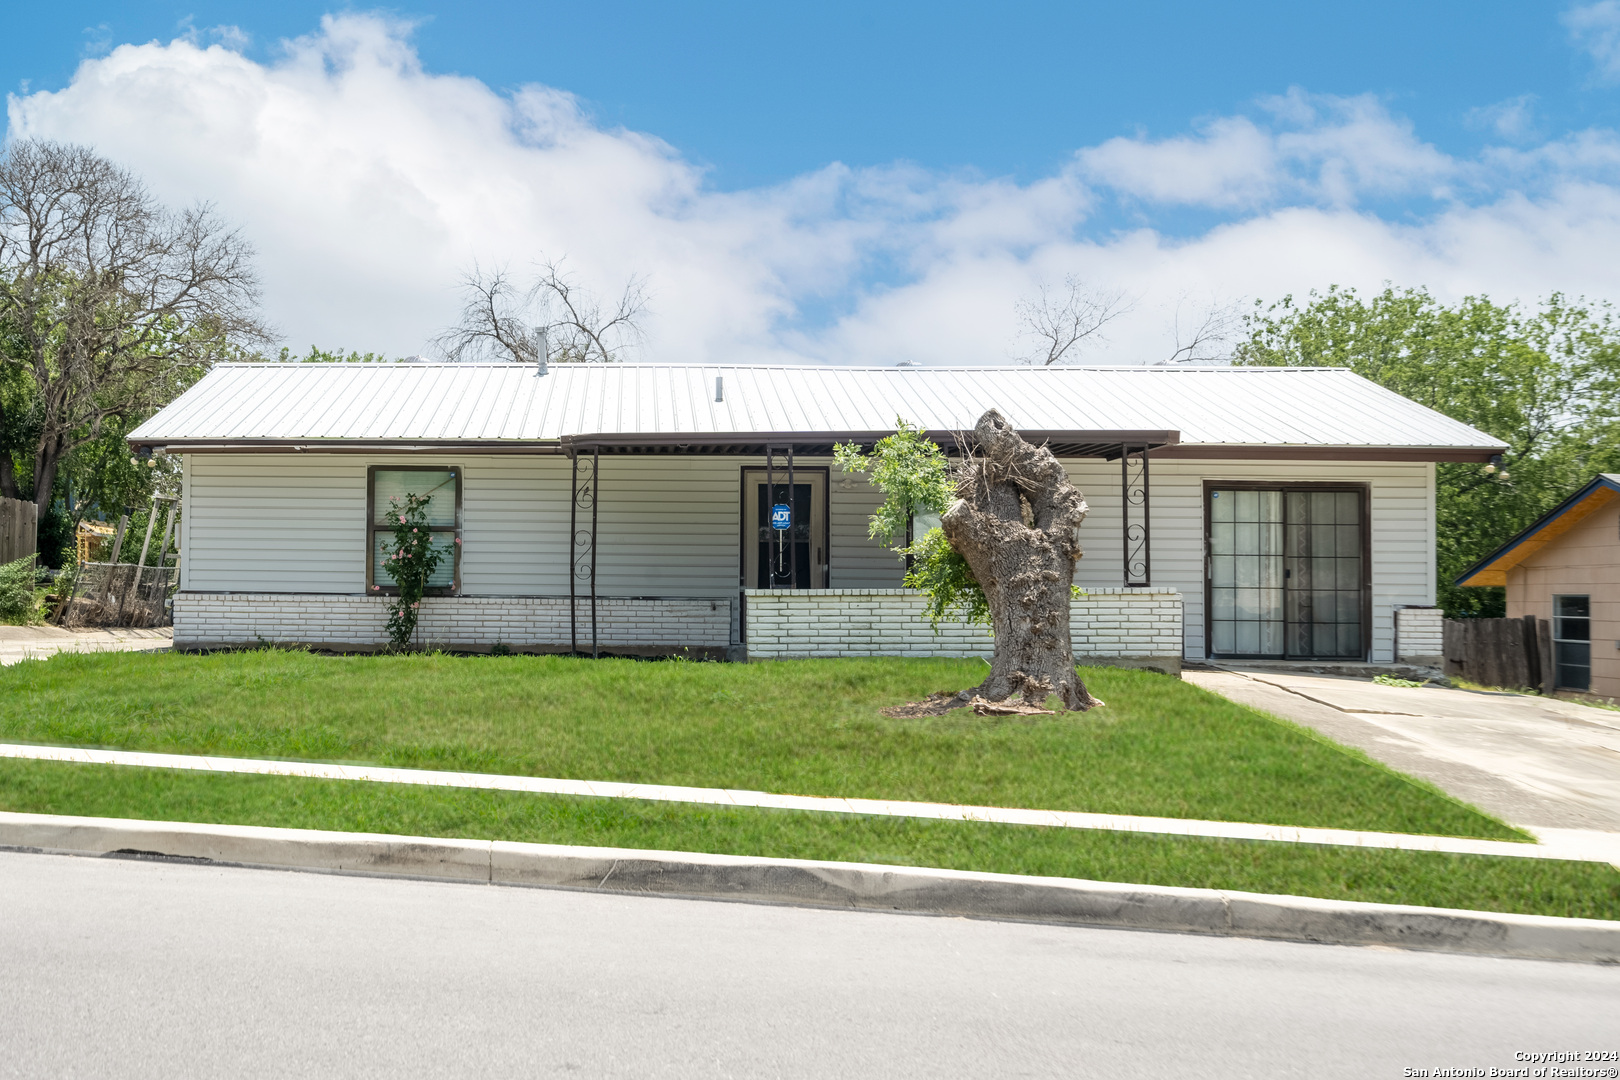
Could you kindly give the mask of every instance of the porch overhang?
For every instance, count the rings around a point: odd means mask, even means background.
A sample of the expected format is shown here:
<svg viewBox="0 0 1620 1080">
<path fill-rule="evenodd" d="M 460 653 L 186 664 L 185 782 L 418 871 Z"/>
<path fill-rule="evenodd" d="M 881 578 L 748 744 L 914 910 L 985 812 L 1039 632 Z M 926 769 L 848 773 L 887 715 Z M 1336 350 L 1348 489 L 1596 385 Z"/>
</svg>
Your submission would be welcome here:
<svg viewBox="0 0 1620 1080">
<path fill-rule="evenodd" d="M 659 454 L 666 453 L 765 455 L 767 451 L 790 449 L 800 456 L 831 456 L 834 445 L 853 443 L 866 447 L 895 433 L 891 430 L 876 431 L 807 432 L 803 431 L 682 433 L 595 433 L 561 437 L 562 451 L 570 456 L 582 452 Z M 1173 430 L 1020 430 L 1020 434 L 1029 442 L 1046 445 L 1060 458 L 1089 457 L 1117 460 L 1126 446 L 1137 452 L 1144 448 L 1156 453 L 1179 442 L 1180 432 Z M 950 454 L 971 431 L 928 431 L 929 438 Z"/>
</svg>

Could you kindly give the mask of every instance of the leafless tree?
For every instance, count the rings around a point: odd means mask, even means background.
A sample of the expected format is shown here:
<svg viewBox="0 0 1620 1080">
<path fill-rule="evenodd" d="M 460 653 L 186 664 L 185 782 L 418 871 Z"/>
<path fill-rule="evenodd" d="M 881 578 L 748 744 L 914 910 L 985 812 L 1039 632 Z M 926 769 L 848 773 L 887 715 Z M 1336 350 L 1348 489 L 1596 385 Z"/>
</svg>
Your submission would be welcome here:
<svg viewBox="0 0 1620 1080">
<path fill-rule="evenodd" d="M 1189 318 L 1184 317 L 1188 306 L 1187 297 L 1177 304 L 1173 327 L 1175 338 L 1174 349 L 1168 359 L 1159 361 L 1157 365 L 1222 363 L 1230 359 L 1233 338 L 1241 326 L 1241 305 L 1236 302 L 1214 302 Z"/>
<path fill-rule="evenodd" d="M 462 278 L 462 290 L 466 299 L 459 324 L 436 338 L 437 347 L 451 360 L 493 358 L 521 363 L 554 362 L 614 362 L 643 337 L 642 322 L 647 310 L 645 280 L 632 276 L 610 310 L 566 272 L 561 261 L 545 260 L 533 281 L 526 288 L 519 286 L 505 269 L 487 272 L 476 267 Z"/>
<path fill-rule="evenodd" d="M 258 289 L 250 245 L 206 204 L 175 212 L 159 204 L 133 175 L 86 147 L 25 139 L 9 146 L 0 164 L 0 364 L 27 374 L 31 392 L 30 440 L 33 451 L 33 497 L 42 514 L 49 507 L 58 467 L 73 450 L 98 438 L 109 419 L 133 422 L 169 402 L 218 358 L 270 340 L 257 314 Z M 18 487 L 9 453 L 0 454 L 0 493 L 17 498 Z"/>
<path fill-rule="evenodd" d="M 1055 289 L 1043 283 L 1036 298 L 1021 300 L 1015 308 L 1021 325 L 1021 336 L 1032 341 L 1034 347 L 1021 358 L 1027 363 L 1046 367 L 1072 358 L 1081 344 L 1091 338 L 1101 339 L 1100 331 L 1110 322 L 1127 313 L 1134 305 L 1124 292 L 1093 289 L 1075 276 L 1066 276 L 1063 287 Z"/>
</svg>

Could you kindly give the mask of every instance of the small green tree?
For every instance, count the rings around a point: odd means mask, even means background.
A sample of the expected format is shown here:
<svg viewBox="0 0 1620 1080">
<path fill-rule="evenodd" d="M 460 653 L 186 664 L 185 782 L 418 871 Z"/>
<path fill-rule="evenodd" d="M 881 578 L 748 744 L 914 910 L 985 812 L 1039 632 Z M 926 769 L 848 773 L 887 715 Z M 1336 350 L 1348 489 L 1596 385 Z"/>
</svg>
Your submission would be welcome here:
<svg viewBox="0 0 1620 1080">
<path fill-rule="evenodd" d="M 390 499 L 389 521 L 397 550 L 384 560 L 384 568 L 396 583 L 399 593 L 390 608 L 387 628 L 393 650 L 403 650 L 409 646 L 417 629 L 421 601 L 428 584 L 444 556 L 444 551 L 434 549 L 426 511 L 432 497 L 407 493 L 404 497 Z"/>
<path fill-rule="evenodd" d="M 917 514 L 943 515 L 957 496 L 947 457 L 924 431 L 897 417 L 895 433 L 877 441 L 870 456 L 856 443 L 835 446 L 835 461 L 847 475 L 866 474 L 869 483 L 884 493 L 884 501 L 871 516 L 868 536 L 893 546 L 897 537 L 906 537 Z M 937 525 L 891 549 L 911 563 L 903 583 L 927 596 L 926 614 L 933 625 L 953 615 L 965 621 L 990 626 L 989 607 L 983 591 L 964 558 L 953 548 Z"/>
</svg>

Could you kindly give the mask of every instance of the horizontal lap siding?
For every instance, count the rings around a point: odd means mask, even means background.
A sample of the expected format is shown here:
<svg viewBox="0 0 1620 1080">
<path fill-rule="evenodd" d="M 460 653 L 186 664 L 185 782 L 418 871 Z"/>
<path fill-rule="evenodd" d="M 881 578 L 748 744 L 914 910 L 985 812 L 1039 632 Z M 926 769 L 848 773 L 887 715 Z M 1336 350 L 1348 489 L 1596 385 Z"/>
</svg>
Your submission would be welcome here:
<svg viewBox="0 0 1620 1080">
<path fill-rule="evenodd" d="M 560 456 L 475 456 L 450 453 L 441 455 L 389 456 L 294 454 L 190 455 L 187 460 L 186 589 L 201 591 L 353 593 L 364 592 L 366 477 L 368 465 L 455 465 L 463 469 L 463 590 L 466 595 L 566 595 L 569 585 L 571 462 Z M 597 584 L 599 594 L 633 596 L 727 596 L 739 587 L 740 471 L 762 463 L 742 457 L 603 455 L 597 514 Z M 865 538 L 866 523 L 880 496 L 859 477 L 842 491 L 842 474 L 832 469 L 829 515 L 833 585 L 845 587 L 897 586 L 900 562 L 883 545 Z M 798 459 L 801 466 L 830 465 L 828 459 Z M 580 527 L 589 526 L 589 511 L 582 508 Z"/>
<path fill-rule="evenodd" d="M 1187 658 L 1200 660 L 1204 655 L 1203 480 L 1259 482 L 1338 482 L 1369 485 L 1372 553 L 1372 660 L 1386 663 L 1393 659 L 1394 636 L 1393 613 L 1395 605 L 1432 605 L 1434 598 L 1433 464 L 1394 462 L 1238 462 L 1165 460 L 1151 463 L 1152 585 L 1180 590 L 1185 602 Z M 1076 583 L 1083 588 L 1118 587 L 1123 584 L 1119 466 L 1117 462 L 1067 461 L 1070 478 L 1083 493 L 1091 510 L 1079 533 L 1085 555 L 1077 568 Z"/>
<path fill-rule="evenodd" d="M 333 593 L 364 591 L 366 467 L 372 464 L 458 465 L 464 469 L 464 591 L 471 596 L 567 595 L 569 578 L 569 461 L 558 456 L 189 455 L 183 541 L 186 590 Z M 1179 590 L 1185 601 L 1187 657 L 1203 657 L 1203 480 L 1366 482 L 1371 485 L 1373 660 L 1389 660 L 1393 649 L 1393 606 L 1434 603 L 1433 466 L 1419 463 L 1217 462 L 1165 460 L 1152 465 L 1153 586 Z M 738 588 L 740 470 L 763 462 L 743 457 L 603 455 L 598 526 L 598 592 L 618 596 L 727 596 Z M 846 478 L 833 466 L 829 479 L 830 582 L 834 588 L 884 588 L 899 585 L 900 560 L 864 533 L 880 495 L 861 477 Z M 1077 569 L 1076 583 L 1086 589 L 1122 585 L 1118 463 L 1069 461 L 1070 474 L 1092 508 L 1079 536 L 1086 553 Z M 827 465 L 826 459 L 798 459 L 802 466 Z"/>
<path fill-rule="evenodd" d="M 845 477 L 835 465 L 831 471 L 829 499 L 831 564 L 830 569 L 830 586 L 835 589 L 899 588 L 904 574 L 903 562 L 887 546 L 868 536 L 871 515 L 883 500 L 882 493 L 870 485 L 864 476 Z M 904 537 L 896 537 L 896 543 L 903 543 Z"/>
<path fill-rule="evenodd" d="M 695 455 L 603 455 L 597 530 L 597 586 L 600 594 L 636 596 L 732 596 L 738 588 L 739 517 L 742 458 Z"/>
<path fill-rule="evenodd" d="M 183 554 L 187 590 L 343 593 L 363 593 L 365 573 L 365 460 L 335 455 L 230 455 L 191 455 L 187 461 L 186 539 Z"/>
</svg>

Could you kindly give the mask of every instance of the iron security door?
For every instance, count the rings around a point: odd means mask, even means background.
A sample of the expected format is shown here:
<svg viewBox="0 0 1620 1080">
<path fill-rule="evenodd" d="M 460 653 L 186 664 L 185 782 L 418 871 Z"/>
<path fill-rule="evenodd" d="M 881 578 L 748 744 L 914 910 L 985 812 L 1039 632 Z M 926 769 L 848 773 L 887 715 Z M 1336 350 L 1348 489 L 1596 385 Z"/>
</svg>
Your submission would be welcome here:
<svg viewBox="0 0 1620 1080">
<path fill-rule="evenodd" d="M 1212 485 L 1207 488 L 1206 515 L 1208 530 L 1207 626 L 1212 657 L 1362 659 L 1366 648 L 1367 580 L 1365 492 L 1358 489 L 1233 487 Z"/>
<path fill-rule="evenodd" d="M 792 499 L 788 497 L 789 485 L 785 483 L 766 484 L 763 471 L 746 471 L 744 488 L 744 581 L 747 587 L 760 589 L 827 588 L 826 475 L 824 470 L 799 469 L 792 485 Z M 772 508 L 783 503 L 792 506 L 792 526 L 780 532 L 771 525 Z"/>
</svg>

